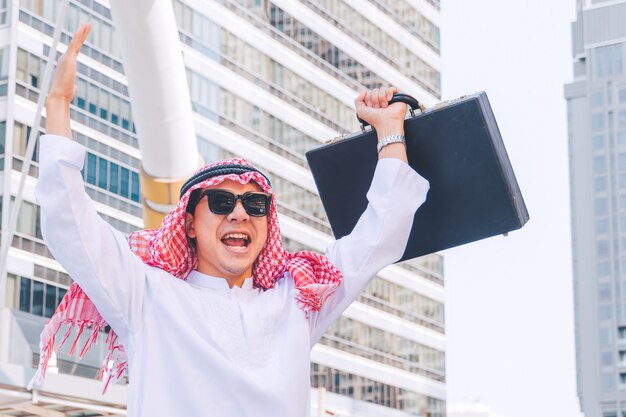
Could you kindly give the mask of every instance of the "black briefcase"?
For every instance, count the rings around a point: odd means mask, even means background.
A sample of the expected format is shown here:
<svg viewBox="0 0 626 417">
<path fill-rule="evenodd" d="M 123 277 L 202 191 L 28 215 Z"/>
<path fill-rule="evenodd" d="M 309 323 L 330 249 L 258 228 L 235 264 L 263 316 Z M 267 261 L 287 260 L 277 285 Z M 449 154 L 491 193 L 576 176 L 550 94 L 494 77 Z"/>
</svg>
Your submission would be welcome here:
<svg viewBox="0 0 626 417">
<path fill-rule="evenodd" d="M 415 98 L 397 93 L 390 102 L 402 101 L 410 105 L 411 113 L 404 125 L 409 165 L 430 182 L 430 189 L 425 203 L 417 210 L 409 240 L 404 254 L 400 260 L 405 260 L 519 229 L 528 221 L 529 216 L 509 160 L 494 116 L 486 94 L 481 92 L 416 112 L 420 107 Z M 366 122 L 362 121 L 362 131 L 335 140 L 328 144 L 307 152 L 306 156 L 334 235 L 337 239 L 350 233 L 367 206 L 366 194 L 370 186 L 378 159 L 376 131 L 365 128 Z"/>
</svg>

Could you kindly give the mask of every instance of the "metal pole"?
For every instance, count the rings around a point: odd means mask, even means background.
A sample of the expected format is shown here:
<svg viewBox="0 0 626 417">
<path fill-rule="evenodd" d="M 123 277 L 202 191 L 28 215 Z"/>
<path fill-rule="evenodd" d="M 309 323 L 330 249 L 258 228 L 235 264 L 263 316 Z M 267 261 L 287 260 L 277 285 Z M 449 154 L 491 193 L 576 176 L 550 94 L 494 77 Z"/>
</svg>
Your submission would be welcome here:
<svg viewBox="0 0 626 417">
<path fill-rule="evenodd" d="M 57 47 L 62 30 L 62 26 L 69 0 L 61 0 L 54 31 L 52 42 L 48 56 L 37 104 L 35 119 L 29 135 L 23 163 L 19 185 L 15 198 L 15 205 L 10 205 L 10 190 L 9 193 L 9 204 L 5 205 L 9 208 L 11 214 L 9 224 L 8 230 L 2 234 L 2 242 L 0 254 L 0 306 L 4 306 L 6 298 L 6 284 L 7 262 L 8 254 L 11 243 L 17 224 L 18 216 L 23 198 L 23 192 L 27 176 L 30 169 L 41 122 L 41 115 L 49 87 L 56 58 Z"/>
</svg>

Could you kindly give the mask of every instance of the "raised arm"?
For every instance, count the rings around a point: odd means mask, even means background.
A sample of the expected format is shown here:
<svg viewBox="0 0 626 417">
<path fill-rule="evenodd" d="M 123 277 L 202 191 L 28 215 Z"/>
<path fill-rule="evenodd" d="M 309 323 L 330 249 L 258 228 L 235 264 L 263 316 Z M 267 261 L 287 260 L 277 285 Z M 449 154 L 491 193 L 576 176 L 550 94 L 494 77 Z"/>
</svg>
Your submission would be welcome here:
<svg viewBox="0 0 626 417">
<path fill-rule="evenodd" d="M 402 143 L 392 143 L 383 147 L 379 154 L 379 161 L 367 196 L 369 204 L 351 234 L 336 241 L 326 250 L 326 256 L 341 270 L 343 277 L 342 284 L 336 292 L 324 305 L 320 311 L 309 316 L 312 345 L 318 341 L 322 335 L 342 313 L 362 292 L 379 270 L 397 261 L 403 255 L 410 232 L 415 212 L 425 200 L 429 186 L 428 182 L 411 168 L 407 163 L 406 146 Z M 355 101 L 358 115 L 369 123 L 376 129 L 379 141 L 390 135 L 404 135 L 403 123 L 406 112 L 406 105 L 402 103 L 386 104 L 397 90 L 393 88 L 384 88 L 362 92 Z"/>
<path fill-rule="evenodd" d="M 67 51 L 59 61 L 56 75 L 46 105 L 47 110 L 46 129 L 48 134 L 40 139 L 39 176 L 36 188 L 36 196 L 41 208 L 41 224 L 43 237 L 53 255 L 90 298 L 104 318 L 124 341 L 137 326 L 144 307 L 145 294 L 148 290 L 146 283 L 146 267 L 130 250 L 125 237 L 114 229 L 99 216 L 92 202 L 85 192 L 81 171 L 85 158 L 85 148 L 71 140 L 70 117 L 70 103 L 73 95 L 78 52 L 88 33 L 90 26 L 84 25 L 76 33 Z"/>
<path fill-rule="evenodd" d="M 70 124 L 70 104 L 74 95 L 77 67 L 77 58 L 80 50 L 90 30 L 90 24 L 83 24 L 76 32 L 66 51 L 61 57 L 58 62 L 55 77 L 46 101 L 46 133 L 60 136 L 71 139 L 72 135 Z"/>
</svg>

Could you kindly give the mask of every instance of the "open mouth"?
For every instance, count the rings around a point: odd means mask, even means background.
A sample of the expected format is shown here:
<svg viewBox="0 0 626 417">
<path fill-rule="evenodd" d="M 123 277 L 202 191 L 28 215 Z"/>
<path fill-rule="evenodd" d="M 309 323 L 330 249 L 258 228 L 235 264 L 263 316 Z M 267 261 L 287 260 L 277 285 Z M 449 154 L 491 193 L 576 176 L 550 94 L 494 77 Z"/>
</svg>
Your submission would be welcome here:
<svg viewBox="0 0 626 417">
<path fill-rule="evenodd" d="M 244 248 L 248 246 L 250 241 L 250 237 L 246 234 L 242 233 L 230 233 L 225 235 L 221 238 L 221 242 L 225 245 L 229 247 L 240 248 Z"/>
</svg>

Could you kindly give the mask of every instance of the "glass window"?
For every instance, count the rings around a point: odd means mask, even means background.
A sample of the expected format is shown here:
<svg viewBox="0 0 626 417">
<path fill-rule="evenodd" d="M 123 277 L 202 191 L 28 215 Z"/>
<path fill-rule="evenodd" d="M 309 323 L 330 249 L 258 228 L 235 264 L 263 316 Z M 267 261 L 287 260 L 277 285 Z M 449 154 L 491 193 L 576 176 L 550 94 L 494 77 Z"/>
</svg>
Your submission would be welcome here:
<svg viewBox="0 0 626 417">
<path fill-rule="evenodd" d="M 87 156 L 86 179 L 88 183 L 95 185 L 96 183 L 97 170 L 96 167 L 97 162 L 97 158 L 94 154 L 88 153 Z"/>
<path fill-rule="evenodd" d="M 621 88 L 618 93 L 618 97 L 619 103 L 626 103 L 626 88 Z"/>
<path fill-rule="evenodd" d="M 610 305 L 601 305 L 599 308 L 599 314 L 600 320 L 610 320 L 612 316 L 612 309 Z"/>
<path fill-rule="evenodd" d="M 21 277 L 20 282 L 20 290 L 19 311 L 30 312 L 31 308 L 31 280 L 23 277 Z"/>
<path fill-rule="evenodd" d="M 607 199 L 605 198 L 596 198 L 595 201 L 595 214 L 598 215 L 602 215 L 606 214 L 608 210 L 607 203 Z"/>
<path fill-rule="evenodd" d="M 594 173 L 599 174 L 605 173 L 606 169 L 606 160 L 605 156 L 598 156 L 594 157 Z"/>
<path fill-rule="evenodd" d="M 626 153 L 620 153 L 618 157 L 618 166 L 620 171 L 626 170 Z"/>
<path fill-rule="evenodd" d="M 609 351 L 605 352 L 602 352 L 601 356 L 601 360 L 602 366 L 611 366 L 613 363 L 613 353 Z"/>
<path fill-rule="evenodd" d="M 7 47 L 0 52 L 1 59 L 0 66 L 0 80 L 6 80 L 8 76 L 9 58 L 10 57 L 9 50 Z"/>
<path fill-rule="evenodd" d="M 595 57 L 594 73 L 596 78 L 603 78 L 622 74 L 623 70 L 622 43 L 595 48 Z"/>
<path fill-rule="evenodd" d="M 617 133 L 617 139 L 618 145 L 622 146 L 626 145 L 626 131 L 620 131 L 618 132 Z"/>
<path fill-rule="evenodd" d="M 57 297 L 58 295 L 58 300 L 57 304 L 58 306 L 63 299 L 67 291 L 66 289 L 62 288 L 58 288 L 58 292 Z"/>
<path fill-rule="evenodd" d="M 598 287 L 598 292 L 599 300 L 602 301 L 611 301 L 611 285 L 608 283 L 600 283 Z"/>
<path fill-rule="evenodd" d="M 609 275 L 610 273 L 610 266 L 608 261 L 599 261 L 596 266 L 596 270 L 598 277 L 604 277 Z"/>
<path fill-rule="evenodd" d="M 592 131 L 597 132 L 595 131 L 600 131 L 604 129 L 604 114 L 602 113 L 595 113 L 597 114 L 592 114 L 591 123 Z"/>
<path fill-rule="evenodd" d="M 136 172 L 132 172 L 132 182 L 131 195 L 131 199 L 134 201 L 139 202 L 139 178 L 137 173 Z"/>
<path fill-rule="evenodd" d="M 88 111 L 93 114 L 97 116 L 97 111 L 98 95 L 99 89 L 94 85 L 89 83 L 88 88 Z"/>
<path fill-rule="evenodd" d="M 595 191 L 597 192 L 601 192 L 606 190 L 606 186 L 607 180 L 606 182 L 606 177 L 597 177 L 596 179 L 595 177 L 594 183 Z"/>
<path fill-rule="evenodd" d="M 596 150 L 602 149 L 604 146 L 604 135 L 594 135 L 592 140 L 593 142 L 593 149 Z"/>
<path fill-rule="evenodd" d="M 607 218 L 602 218 L 596 220 L 596 233 L 599 234 L 604 234 L 608 232 L 608 227 L 609 223 Z"/>
<path fill-rule="evenodd" d="M 47 317 L 52 317 L 52 316 L 57 305 L 57 295 L 56 291 L 57 287 L 50 285 L 45 285 L 45 307 L 44 316 Z"/>
<path fill-rule="evenodd" d="M 107 179 L 108 169 L 108 162 L 106 159 L 102 158 L 98 158 L 98 187 L 105 189 L 107 189 L 108 177 Z"/>
<path fill-rule="evenodd" d="M 609 242 L 606 240 L 602 240 L 598 241 L 596 246 L 597 254 L 600 257 L 604 257 L 608 255 L 609 253 Z"/>
<path fill-rule="evenodd" d="M 16 232 L 29 236 L 35 236 L 35 227 L 37 212 L 36 207 L 34 204 L 24 201 L 23 200 L 20 210 L 16 227 Z"/>
<path fill-rule="evenodd" d="M 114 193 L 118 193 L 119 173 L 119 165 L 111 161 L 110 166 L 110 171 L 109 190 Z"/>
<path fill-rule="evenodd" d="M 603 392 L 604 391 L 611 391 L 615 389 L 615 378 L 613 374 L 611 373 L 602 373 L 601 382 Z M 615 413 L 612 417 L 616 417 Z"/>
<path fill-rule="evenodd" d="M 591 94 L 591 106 L 594 107 L 602 107 L 604 104 L 604 93 L 602 92 L 595 92 Z"/>
<path fill-rule="evenodd" d="M 612 342 L 612 333 L 610 328 L 602 328 L 604 329 L 600 329 L 600 345 L 603 346 L 610 346 Z"/>
<path fill-rule="evenodd" d="M 126 168 L 122 167 L 121 169 L 120 188 L 120 195 L 121 195 L 128 198 L 129 196 L 129 189 L 130 171 Z"/>
<path fill-rule="evenodd" d="M 626 110 L 620 110 L 618 116 L 618 126 L 621 127 L 626 127 Z"/>
<path fill-rule="evenodd" d="M 121 100 L 121 106 L 120 113 L 122 121 L 122 124 L 121 124 L 124 129 L 130 129 L 131 112 L 130 103 L 125 100 Z"/>
<path fill-rule="evenodd" d="M 44 292 L 44 284 L 35 280 L 33 283 L 33 296 L 32 300 L 33 300 L 32 308 L 31 312 L 36 315 L 43 316 Z"/>
<path fill-rule="evenodd" d="M 115 96 L 111 96 L 110 99 L 110 112 L 111 122 L 116 125 L 119 125 L 120 120 L 121 100 L 120 98 Z"/>
</svg>

